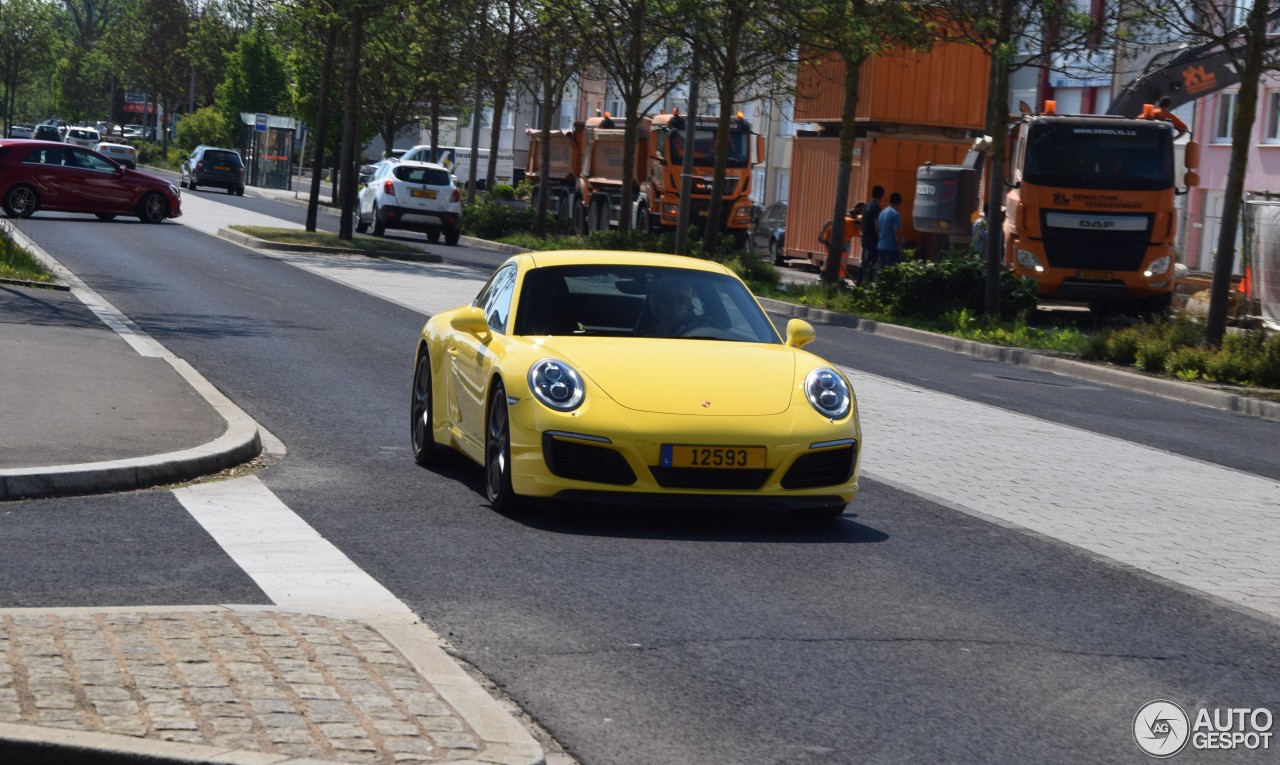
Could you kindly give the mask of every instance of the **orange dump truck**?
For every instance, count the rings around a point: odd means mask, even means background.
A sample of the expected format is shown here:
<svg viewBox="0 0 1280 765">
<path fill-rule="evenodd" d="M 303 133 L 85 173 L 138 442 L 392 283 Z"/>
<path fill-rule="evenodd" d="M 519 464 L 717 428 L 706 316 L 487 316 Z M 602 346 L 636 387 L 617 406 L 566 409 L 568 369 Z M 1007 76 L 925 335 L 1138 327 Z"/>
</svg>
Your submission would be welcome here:
<svg viewBox="0 0 1280 765">
<path fill-rule="evenodd" d="M 548 207 L 551 215 L 566 224 L 572 220 L 572 203 L 577 187 L 577 177 L 582 164 L 583 134 L 585 126 L 578 122 L 573 130 L 550 130 L 550 147 Z M 533 184 L 533 205 L 537 207 L 540 188 L 542 154 L 541 149 L 543 134 L 541 130 L 526 129 L 529 143 L 525 178 Z"/>
<path fill-rule="evenodd" d="M 1014 273 L 1035 279 L 1041 296 L 1131 304 L 1148 311 L 1170 307 L 1174 285 L 1177 180 L 1173 128 L 1165 121 L 1105 116 L 1055 115 L 1050 101 L 1047 114 L 1023 115 L 1010 134 L 1004 238 L 1006 264 Z M 1193 141 L 1185 147 L 1186 185 L 1195 185 L 1198 146 Z"/>
</svg>

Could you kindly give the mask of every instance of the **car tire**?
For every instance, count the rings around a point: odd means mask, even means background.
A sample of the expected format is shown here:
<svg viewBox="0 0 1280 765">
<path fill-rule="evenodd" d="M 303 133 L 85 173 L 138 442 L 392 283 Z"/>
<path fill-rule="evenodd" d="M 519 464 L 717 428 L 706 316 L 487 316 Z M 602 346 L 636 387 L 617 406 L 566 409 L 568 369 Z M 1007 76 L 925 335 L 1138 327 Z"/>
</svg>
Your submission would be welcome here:
<svg viewBox="0 0 1280 765">
<path fill-rule="evenodd" d="M 372 234 L 376 237 L 385 237 L 386 226 L 378 211 L 377 207 L 375 206 L 372 212 Z"/>
<path fill-rule="evenodd" d="M 356 232 L 363 234 L 367 232 L 368 228 L 368 223 L 363 220 L 359 213 L 358 208 L 354 214 L 354 218 L 355 222 L 354 227 Z"/>
<path fill-rule="evenodd" d="M 225 192 L 229 195 L 235 195 L 237 190 L 233 187 L 228 187 Z"/>
<path fill-rule="evenodd" d="M 244 196 L 245 192 L 245 186 L 241 186 L 236 189 L 236 196 Z"/>
<path fill-rule="evenodd" d="M 452 229 L 447 229 L 444 234 L 445 243 L 449 246 L 455 246 L 459 243 L 461 234 L 460 228 L 454 228 Z"/>
<path fill-rule="evenodd" d="M 107 221 L 112 221 L 117 217 L 116 214 L 102 213 L 95 213 L 96 217 L 100 220 Z"/>
<path fill-rule="evenodd" d="M 137 215 L 140 220 L 145 223 L 156 224 L 164 221 L 168 214 L 168 204 L 159 193 L 151 192 L 144 195 L 138 204 Z"/>
<path fill-rule="evenodd" d="M 440 451 L 433 437 L 433 397 L 432 379 L 429 356 L 424 350 L 419 356 L 415 369 L 412 392 L 410 424 L 411 447 L 415 462 L 419 465 L 425 466 L 434 462 Z"/>
<path fill-rule="evenodd" d="M 21 218 L 30 218 L 39 207 L 39 196 L 37 191 L 29 185 L 22 184 L 14 186 L 5 193 L 3 201 L 3 209 L 10 217 Z"/>
<path fill-rule="evenodd" d="M 486 495 L 493 509 L 500 511 L 509 511 L 517 506 L 518 498 L 513 489 L 511 480 L 510 425 L 506 393 L 502 383 L 497 383 L 491 395 L 486 429 L 485 456 Z"/>
<path fill-rule="evenodd" d="M 193 176 L 188 182 L 188 186 L 189 190 L 193 191 L 193 192 L 197 190 L 197 184 Z"/>
<path fill-rule="evenodd" d="M 786 266 L 786 261 L 782 245 L 775 239 L 771 239 L 769 247 L 775 266 Z"/>
<path fill-rule="evenodd" d="M 180 176 L 180 181 L 179 186 L 183 189 L 189 189 L 189 183 L 187 179 Z"/>
</svg>

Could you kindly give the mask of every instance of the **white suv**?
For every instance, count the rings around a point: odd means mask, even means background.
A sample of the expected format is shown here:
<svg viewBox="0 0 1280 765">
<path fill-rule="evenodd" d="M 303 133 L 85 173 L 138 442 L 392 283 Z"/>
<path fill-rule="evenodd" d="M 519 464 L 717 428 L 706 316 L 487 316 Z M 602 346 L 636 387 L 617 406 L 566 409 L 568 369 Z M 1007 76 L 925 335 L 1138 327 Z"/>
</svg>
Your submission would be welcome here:
<svg viewBox="0 0 1280 765">
<path fill-rule="evenodd" d="M 442 165 L 425 162 L 384 160 L 376 168 L 371 179 L 360 190 L 355 214 L 356 231 L 363 233 L 372 225 L 374 236 L 383 236 L 388 228 L 424 232 L 431 243 L 437 242 L 442 232 L 448 246 L 459 242 L 462 209 L 460 193 L 448 170 Z"/>
<path fill-rule="evenodd" d="M 91 149 L 95 149 L 101 141 L 100 135 L 96 128 L 80 126 L 68 128 L 64 141 L 67 143 Z"/>
</svg>

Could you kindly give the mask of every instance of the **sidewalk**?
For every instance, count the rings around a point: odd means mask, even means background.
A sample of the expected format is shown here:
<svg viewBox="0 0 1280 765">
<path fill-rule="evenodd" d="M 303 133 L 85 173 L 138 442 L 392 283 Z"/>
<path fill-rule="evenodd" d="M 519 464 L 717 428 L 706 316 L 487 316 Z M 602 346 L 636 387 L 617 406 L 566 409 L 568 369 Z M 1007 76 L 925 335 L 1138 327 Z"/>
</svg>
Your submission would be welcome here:
<svg viewBox="0 0 1280 765">
<path fill-rule="evenodd" d="M 292 763 L 355 762 L 537 765 L 546 759 L 528 730 L 450 657 L 437 635 L 410 615 L 348 616 L 303 613 L 277 607 L 187 606 L 67 609 L 0 609 L 0 763 Z M 122 491 L 186 481 L 244 463 L 278 443 L 191 367 L 145 335 L 73 275 L 50 261 L 66 290 L 0 284 L 0 487 L 0 500 Z M 19 242 L 41 255 L 40 249 L 14 230 Z"/>
</svg>

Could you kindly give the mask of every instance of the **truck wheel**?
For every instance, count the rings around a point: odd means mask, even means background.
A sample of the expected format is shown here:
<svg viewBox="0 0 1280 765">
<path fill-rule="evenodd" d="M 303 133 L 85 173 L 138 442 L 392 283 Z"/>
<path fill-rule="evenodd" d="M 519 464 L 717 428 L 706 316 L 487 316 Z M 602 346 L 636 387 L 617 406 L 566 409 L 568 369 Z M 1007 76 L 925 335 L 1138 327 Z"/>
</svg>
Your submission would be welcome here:
<svg viewBox="0 0 1280 765">
<path fill-rule="evenodd" d="M 609 211 L 607 203 L 603 200 L 597 198 L 592 201 L 588 223 L 589 233 L 594 233 L 602 231 L 606 231 L 610 228 L 608 219 Z"/>
<path fill-rule="evenodd" d="M 571 207 L 572 209 L 571 216 L 574 233 L 578 235 L 583 235 L 586 233 L 585 212 L 581 198 L 576 195 L 572 198 Z"/>
<path fill-rule="evenodd" d="M 647 205 L 642 202 L 638 202 L 636 208 L 633 220 L 633 231 L 650 233 L 653 229 L 651 224 L 650 215 Z"/>
</svg>

